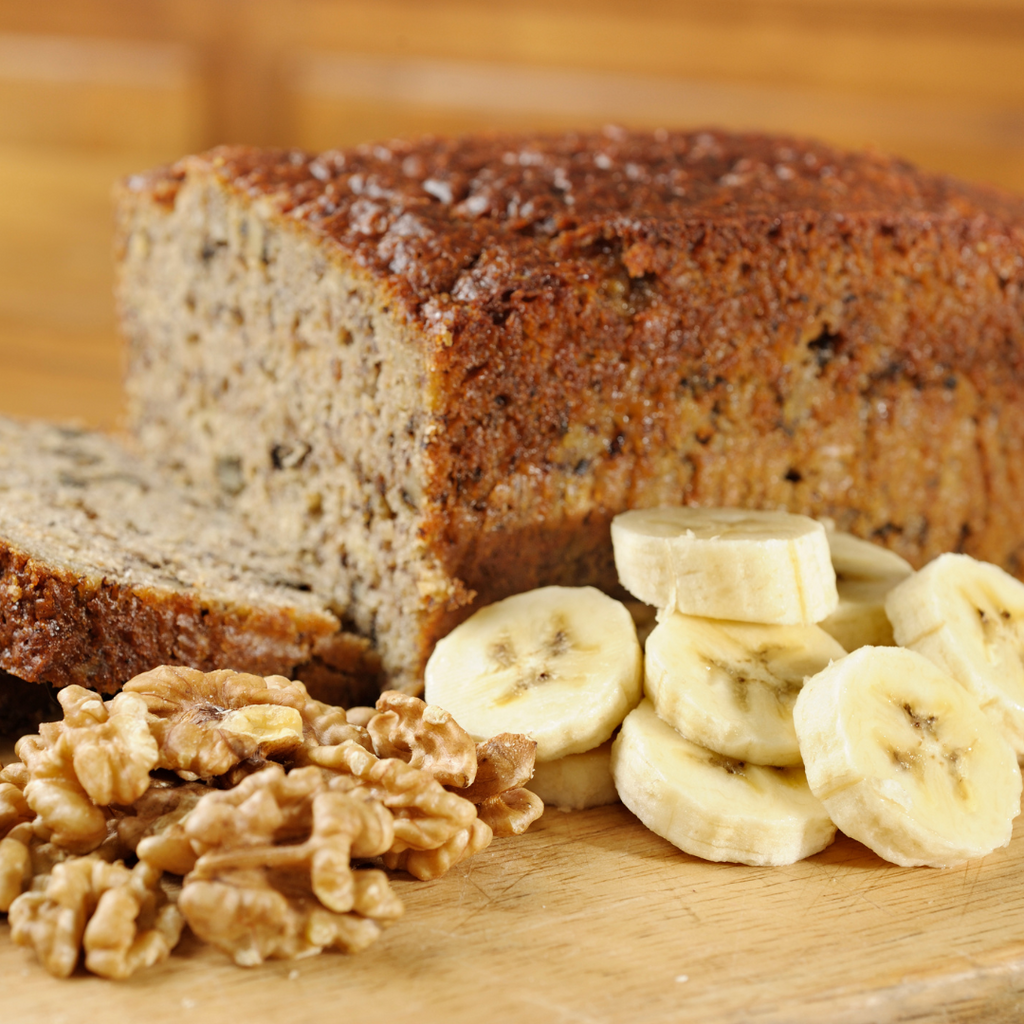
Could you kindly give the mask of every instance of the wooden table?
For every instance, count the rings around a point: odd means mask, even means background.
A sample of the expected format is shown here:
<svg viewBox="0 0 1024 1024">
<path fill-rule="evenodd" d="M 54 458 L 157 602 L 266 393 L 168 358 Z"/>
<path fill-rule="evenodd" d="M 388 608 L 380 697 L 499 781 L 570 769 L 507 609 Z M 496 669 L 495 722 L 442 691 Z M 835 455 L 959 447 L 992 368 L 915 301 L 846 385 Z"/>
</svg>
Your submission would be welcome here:
<svg viewBox="0 0 1024 1024">
<path fill-rule="evenodd" d="M 0 927 L 0 976 L 8 981 L 2 1018 L 5 1024 L 143 1021 L 147 1024 L 242 1021 L 317 1024 L 322 1021 L 497 1021 L 740 1024 L 940 1022 L 1017 1024 L 1024 1016 L 1024 826 L 1019 826 L 1011 845 L 981 861 L 950 870 L 902 869 L 885 863 L 843 836 L 828 851 L 788 868 L 751 868 L 702 862 L 681 853 L 643 827 L 622 806 L 568 814 L 551 810 L 523 837 L 495 841 L 489 849 L 436 882 L 395 881 L 407 913 L 374 947 L 356 957 L 334 954 L 243 969 L 187 936 L 171 960 L 122 984 L 79 974 L 67 982 L 52 979 Z"/>
</svg>

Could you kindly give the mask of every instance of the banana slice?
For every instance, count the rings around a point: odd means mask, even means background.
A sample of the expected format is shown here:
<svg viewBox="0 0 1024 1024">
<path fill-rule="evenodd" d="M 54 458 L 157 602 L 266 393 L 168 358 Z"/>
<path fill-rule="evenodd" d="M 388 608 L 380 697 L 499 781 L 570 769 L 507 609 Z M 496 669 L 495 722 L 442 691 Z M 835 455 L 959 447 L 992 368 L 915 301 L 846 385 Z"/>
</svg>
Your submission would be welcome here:
<svg viewBox="0 0 1024 1024">
<path fill-rule="evenodd" d="M 713 861 L 731 861 L 753 865 L 778 865 L 792 863 L 826 848 L 834 838 L 835 828 L 821 803 L 811 794 L 801 768 L 767 768 L 724 757 L 687 741 L 657 717 L 652 703 L 646 699 L 625 720 L 612 748 L 612 772 L 622 802 L 650 829 L 689 854 Z"/>
<path fill-rule="evenodd" d="M 732 509 L 664 508 L 628 511 L 615 517 L 610 525 L 616 566 L 621 584 L 637 598 L 659 608 L 712 618 L 776 624 L 809 624 L 825 618 L 835 609 L 838 599 L 826 533 L 822 525 L 809 518 L 778 511 L 748 511 Z"/>
<path fill-rule="evenodd" d="M 836 528 L 832 520 L 825 518 L 820 520 L 826 531 L 832 562 L 838 577 L 863 580 L 872 579 L 903 578 L 911 574 L 913 569 L 910 563 L 896 553 L 877 544 Z"/>
<path fill-rule="evenodd" d="M 885 859 L 904 866 L 948 866 L 982 856 L 1010 842 L 1013 820 L 1020 808 L 1021 776 L 1012 749 L 970 694 L 922 655 L 895 647 L 863 647 L 807 681 L 796 702 L 794 719 L 810 787 L 841 830 Z"/>
<path fill-rule="evenodd" d="M 1024 753 L 1024 585 L 996 566 L 959 554 L 943 554 L 889 592 L 885 609 L 892 622 L 897 643 L 925 655 L 973 694 L 983 709 L 1004 732 L 1018 754 Z"/>
<path fill-rule="evenodd" d="M 831 527 L 824 519 L 833 565 L 836 575 L 839 600 L 836 610 L 820 623 L 821 628 L 830 634 L 849 652 L 863 646 L 895 645 L 892 626 L 885 612 L 885 600 L 891 588 L 914 572 L 912 566 L 897 554 L 882 547 Z"/>
<path fill-rule="evenodd" d="M 806 676 L 813 675 L 846 653 L 838 642 L 817 626 L 761 625 L 700 618 L 673 613 L 665 615 L 647 640 L 645 659 L 645 692 L 652 700 L 658 716 L 691 741 L 729 757 L 764 765 L 789 766 L 801 764 L 800 753 L 791 711 Z"/>
<path fill-rule="evenodd" d="M 534 775 L 526 787 L 542 799 L 544 803 L 564 811 L 579 810 L 616 803 L 619 799 L 611 772 L 611 740 L 583 753 L 571 754 L 553 761 L 543 762 L 536 765 Z"/>
<path fill-rule="evenodd" d="M 568 588 L 551 586 L 517 595 L 483 608 L 438 643 L 425 669 L 425 699 L 448 710 L 469 733 L 479 740 L 503 732 L 526 733 L 537 742 L 537 763 L 588 750 L 605 742 L 642 694 L 642 655 L 632 617 L 622 604 L 592 587 Z"/>
</svg>

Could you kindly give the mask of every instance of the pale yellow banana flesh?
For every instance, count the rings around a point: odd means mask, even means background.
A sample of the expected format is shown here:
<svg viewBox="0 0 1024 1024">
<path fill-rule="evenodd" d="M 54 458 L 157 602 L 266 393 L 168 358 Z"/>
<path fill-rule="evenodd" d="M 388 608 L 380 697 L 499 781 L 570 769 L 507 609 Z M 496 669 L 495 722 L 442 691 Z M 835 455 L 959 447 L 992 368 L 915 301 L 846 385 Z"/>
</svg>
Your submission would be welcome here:
<svg viewBox="0 0 1024 1024">
<path fill-rule="evenodd" d="M 651 698 L 658 716 L 691 741 L 724 755 L 762 765 L 793 766 L 802 763 L 791 711 L 804 680 L 846 653 L 839 643 L 817 626 L 778 626 L 724 621 L 666 613 L 648 639 L 645 660 L 645 693 Z"/>
<path fill-rule="evenodd" d="M 822 620 L 835 609 L 838 599 L 826 534 L 822 525 L 806 517 L 771 511 L 756 512 L 731 509 L 670 508 L 635 510 L 615 516 L 611 530 L 616 566 L 621 584 L 638 599 L 661 609 L 714 618 L 774 624 L 807 624 Z"/>
<path fill-rule="evenodd" d="M 540 797 L 546 805 L 553 806 L 561 810 L 580 810 L 616 803 L 619 799 L 611 772 L 611 740 L 592 750 L 537 764 L 534 775 L 526 787 Z"/>
<path fill-rule="evenodd" d="M 632 617 L 622 604 L 593 588 L 546 587 L 511 597 L 481 609 L 438 643 L 425 670 L 425 699 L 446 709 L 474 738 L 481 739 L 503 732 L 525 733 L 537 741 L 537 763 L 587 751 L 605 742 L 642 694 L 642 654 Z"/>
<path fill-rule="evenodd" d="M 838 579 L 857 580 L 901 579 L 913 573 L 913 566 L 899 555 L 879 545 L 845 532 L 826 528 L 832 563 Z"/>
<path fill-rule="evenodd" d="M 835 611 L 818 625 L 849 652 L 863 646 L 891 646 L 895 644 L 893 628 L 885 610 L 885 603 L 888 593 L 900 580 L 849 580 L 837 579 L 839 601 Z"/>
<path fill-rule="evenodd" d="M 890 590 L 914 571 L 910 564 L 893 552 L 844 532 L 826 529 L 833 566 L 835 570 L 839 600 L 836 610 L 819 624 L 849 652 L 863 646 L 895 645 L 892 626 L 885 612 L 885 600 Z"/>
<path fill-rule="evenodd" d="M 947 866 L 980 857 L 1009 842 L 1013 820 L 1020 808 L 1021 777 L 1013 750 L 967 692 L 923 656 L 897 647 L 863 647 L 806 681 L 794 708 L 794 718 L 809 785 L 840 829 L 887 860 L 906 866 Z"/>
<path fill-rule="evenodd" d="M 897 643 L 923 654 L 968 690 L 1007 737 L 1018 754 L 1024 754 L 1024 584 L 994 565 L 974 560 L 966 555 L 943 554 L 894 588 L 887 597 L 886 606 Z"/>
<path fill-rule="evenodd" d="M 767 768 L 736 761 L 690 743 L 658 718 L 650 701 L 645 699 L 626 719 L 612 746 L 612 772 L 622 802 L 650 829 L 689 854 L 709 860 L 759 865 L 789 864 L 824 849 L 834 838 L 835 828 L 819 801 L 811 794 L 801 768 Z"/>
</svg>

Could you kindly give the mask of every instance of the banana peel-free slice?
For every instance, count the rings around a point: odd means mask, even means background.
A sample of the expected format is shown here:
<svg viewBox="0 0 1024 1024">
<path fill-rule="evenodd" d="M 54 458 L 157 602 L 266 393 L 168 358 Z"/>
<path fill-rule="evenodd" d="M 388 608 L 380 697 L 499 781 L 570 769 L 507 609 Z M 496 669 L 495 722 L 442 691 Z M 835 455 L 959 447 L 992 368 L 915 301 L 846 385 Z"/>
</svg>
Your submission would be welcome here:
<svg viewBox="0 0 1024 1024">
<path fill-rule="evenodd" d="M 828 521 L 824 521 L 836 578 L 839 600 L 836 610 L 818 624 L 849 652 L 863 646 L 895 645 L 893 629 L 885 610 L 886 597 L 895 586 L 914 572 L 912 566 L 896 553 L 846 532 L 835 530 Z"/>
<path fill-rule="evenodd" d="M 886 608 L 898 644 L 921 653 L 966 688 L 1007 737 L 1018 755 L 1024 755 L 1024 584 L 996 566 L 961 554 L 943 554 L 897 586 L 887 595 Z"/>
<path fill-rule="evenodd" d="M 681 507 L 635 510 L 616 515 L 611 530 L 616 568 L 622 585 L 638 599 L 663 610 L 712 618 L 775 624 L 810 624 L 825 618 L 836 608 L 838 597 L 826 533 L 822 524 L 808 517 L 777 511 Z"/>
<path fill-rule="evenodd" d="M 535 765 L 535 774 L 526 787 L 549 805 L 564 811 L 582 810 L 615 803 L 619 800 L 611 772 L 611 739 L 590 750 Z"/>
<path fill-rule="evenodd" d="M 950 866 L 985 855 L 1010 842 L 1013 820 L 1020 809 L 1021 775 L 1013 749 L 967 691 L 920 653 L 893 647 L 863 647 L 808 679 L 795 703 L 794 720 L 809 785 L 838 827 L 885 859 L 902 866 Z"/>
<path fill-rule="evenodd" d="M 673 613 L 664 615 L 648 639 L 645 656 L 645 690 L 660 717 L 691 741 L 726 756 L 763 765 L 792 766 L 802 763 L 791 711 L 804 680 L 846 653 L 839 643 L 815 625 L 795 626 L 765 625 L 701 618 Z"/>
<path fill-rule="evenodd" d="M 592 587 L 571 588 L 551 586 L 519 594 L 480 609 L 438 643 L 425 669 L 425 699 L 448 710 L 474 738 L 481 739 L 503 732 L 525 733 L 537 742 L 536 759 L 538 763 L 589 750 L 607 741 L 624 717 L 640 700 L 642 684 L 642 653 L 632 617 L 624 605 Z"/>
<path fill-rule="evenodd" d="M 644 700 L 625 720 L 612 748 L 612 772 L 621 800 L 648 828 L 689 854 L 713 861 L 727 861 L 753 865 L 781 865 L 796 862 L 825 848 L 834 840 L 835 826 L 809 788 L 801 768 L 768 768 L 731 759 L 689 742 L 658 717 L 650 700 Z"/>
</svg>

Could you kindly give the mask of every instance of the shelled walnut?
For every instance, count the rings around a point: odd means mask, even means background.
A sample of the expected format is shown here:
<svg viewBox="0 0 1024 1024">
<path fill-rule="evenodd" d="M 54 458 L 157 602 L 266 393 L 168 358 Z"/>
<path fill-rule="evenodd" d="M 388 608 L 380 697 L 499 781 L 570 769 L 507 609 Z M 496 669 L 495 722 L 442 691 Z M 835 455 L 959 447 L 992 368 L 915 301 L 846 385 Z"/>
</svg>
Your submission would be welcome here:
<svg viewBox="0 0 1024 1024">
<path fill-rule="evenodd" d="M 52 841 L 52 835 L 40 817 L 31 821 L 22 823 L 12 828 L 0 842 L 0 911 L 8 910 L 13 900 L 23 892 L 44 882 L 56 865 L 75 858 L 75 854 Z M 107 822 L 107 836 L 91 855 L 110 863 L 122 858 L 127 851 L 117 835 L 116 822 L 112 819 Z"/>
<path fill-rule="evenodd" d="M 169 769 L 190 780 L 220 777 L 246 761 L 257 768 L 270 759 L 287 759 L 303 745 L 335 744 L 351 738 L 368 745 L 365 731 L 348 723 L 344 710 L 313 700 L 302 683 L 279 676 L 262 677 L 225 669 L 206 673 L 180 666 L 162 666 L 132 678 L 123 689 L 138 695 L 146 702 L 150 728 L 160 748 L 159 767 Z"/>
<path fill-rule="evenodd" d="M 366 725 L 376 755 L 380 758 L 397 757 L 416 768 L 426 771 L 443 785 L 464 788 L 473 783 L 477 769 L 476 743 L 447 711 L 411 696 L 395 691 L 387 691 L 377 700 L 376 713 Z"/>
<path fill-rule="evenodd" d="M 27 892 L 17 897 L 10 906 L 9 916 L 14 942 L 32 947 L 48 971 L 59 977 L 69 977 L 83 952 L 88 970 L 106 977 L 123 978 L 168 956 L 181 935 L 182 921 L 176 907 L 167 902 L 158 885 L 161 872 L 143 863 L 130 870 L 121 862 L 110 863 L 92 853 L 56 864 L 40 890 Z"/>
<path fill-rule="evenodd" d="M 188 816 L 183 826 L 199 859 L 186 877 L 179 904 L 194 932 L 244 965 L 258 964 L 268 957 L 295 957 L 333 946 L 352 952 L 369 944 L 388 923 L 403 913 L 382 872 L 351 869 L 351 859 L 369 859 L 384 853 L 394 842 L 393 818 L 380 802 L 332 788 L 325 773 L 311 766 L 286 773 L 275 764 L 251 776 L 232 790 L 208 793 Z"/>
<path fill-rule="evenodd" d="M 177 906 L 169 902 L 159 884 L 163 872 L 141 860 L 131 871 L 129 878 L 105 891 L 100 895 L 96 909 L 86 927 L 83 939 L 86 966 L 91 972 L 107 978 L 118 979 L 129 977 L 138 970 L 166 959 L 180 939 L 184 921 Z"/>
<path fill-rule="evenodd" d="M 239 966 L 255 966 L 269 958 L 288 959 L 306 956 L 331 948 L 351 953 L 363 950 L 379 937 L 383 926 L 401 915 L 401 905 L 388 886 L 386 875 L 378 870 L 355 871 L 352 912 L 334 913 L 306 894 L 288 894 L 261 870 L 239 870 L 226 873 L 217 880 L 195 880 L 182 893 L 179 903 L 195 935 L 228 953 Z"/>
<path fill-rule="evenodd" d="M 275 692 L 263 677 L 226 670 L 205 673 L 181 666 L 162 666 L 137 676 L 125 684 L 123 691 L 137 696 L 146 705 L 148 724 L 159 750 L 158 767 L 175 771 L 187 780 L 208 779 L 224 774 L 241 762 L 256 757 L 260 760 L 296 749 L 303 741 L 303 722 L 298 711 L 273 699 Z"/>
<path fill-rule="evenodd" d="M 522 787 L 533 777 L 536 742 L 520 734 L 502 734 L 477 744 L 455 721 L 449 713 L 417 698 L 393 691 L 385 691 L 377 701 L 377 714 L 368 719 L 366 727 L 378 758 L 398 757 L 430 774 L 445 786 L 476 805 L 479 816 L 498 837 L 523 833 L 543 812 L 543 801 Z"/>
<path fill-rule="evenodd" d="M 496 836 L 507 836 L 521 834 L 543 814 L 544 806 L 542 799 L 523 787 L 533 777 L 536 742 L 520 734 L 503 733 L 479 743 L 476 748 L 478 764 L 474 782 L 459 794 L 476 804 L 479 817 L 489 825 Z"/>
<path fill-rule="evenodd" d="M 88 853 L 106 839 L 109 814 L 102 809 L 114 804 L 129 805 L 149 788 L 149 772 L 157 763 L 157 745 L 147 726 L 145 702 L 133 694 L 123 693 L 106 702 L 94 693 L 74 684 L 61 690 L 57 696 L 64 711 L 63 721 L 42 723 L 38 734 L 21 737 L 14 750 L 26 767 L 28 779 L 23 791 L 26 803 L 52 832 L 54 842 L 74 853 Z"/>
<path fill-rule="evenodd" d="M 354 742 L 350 741 L 329 749 L 332 755 L 323 759 L 322 765 L 340 773 L 332 782 L 333 786 L 349 788 L 371 799 L 378 800 L 394 814 L 395 839 L 384 857 L 385 866 L 392 869 L 403 868 L 422 880 L 438 878 L 460 860 L 483 849 L 491 842 L 491 829 L 477 817 L 476 808 L 471 802 L 447 790 L 427 772 L 395 758 L 380 759 Z"/>
</svg>

